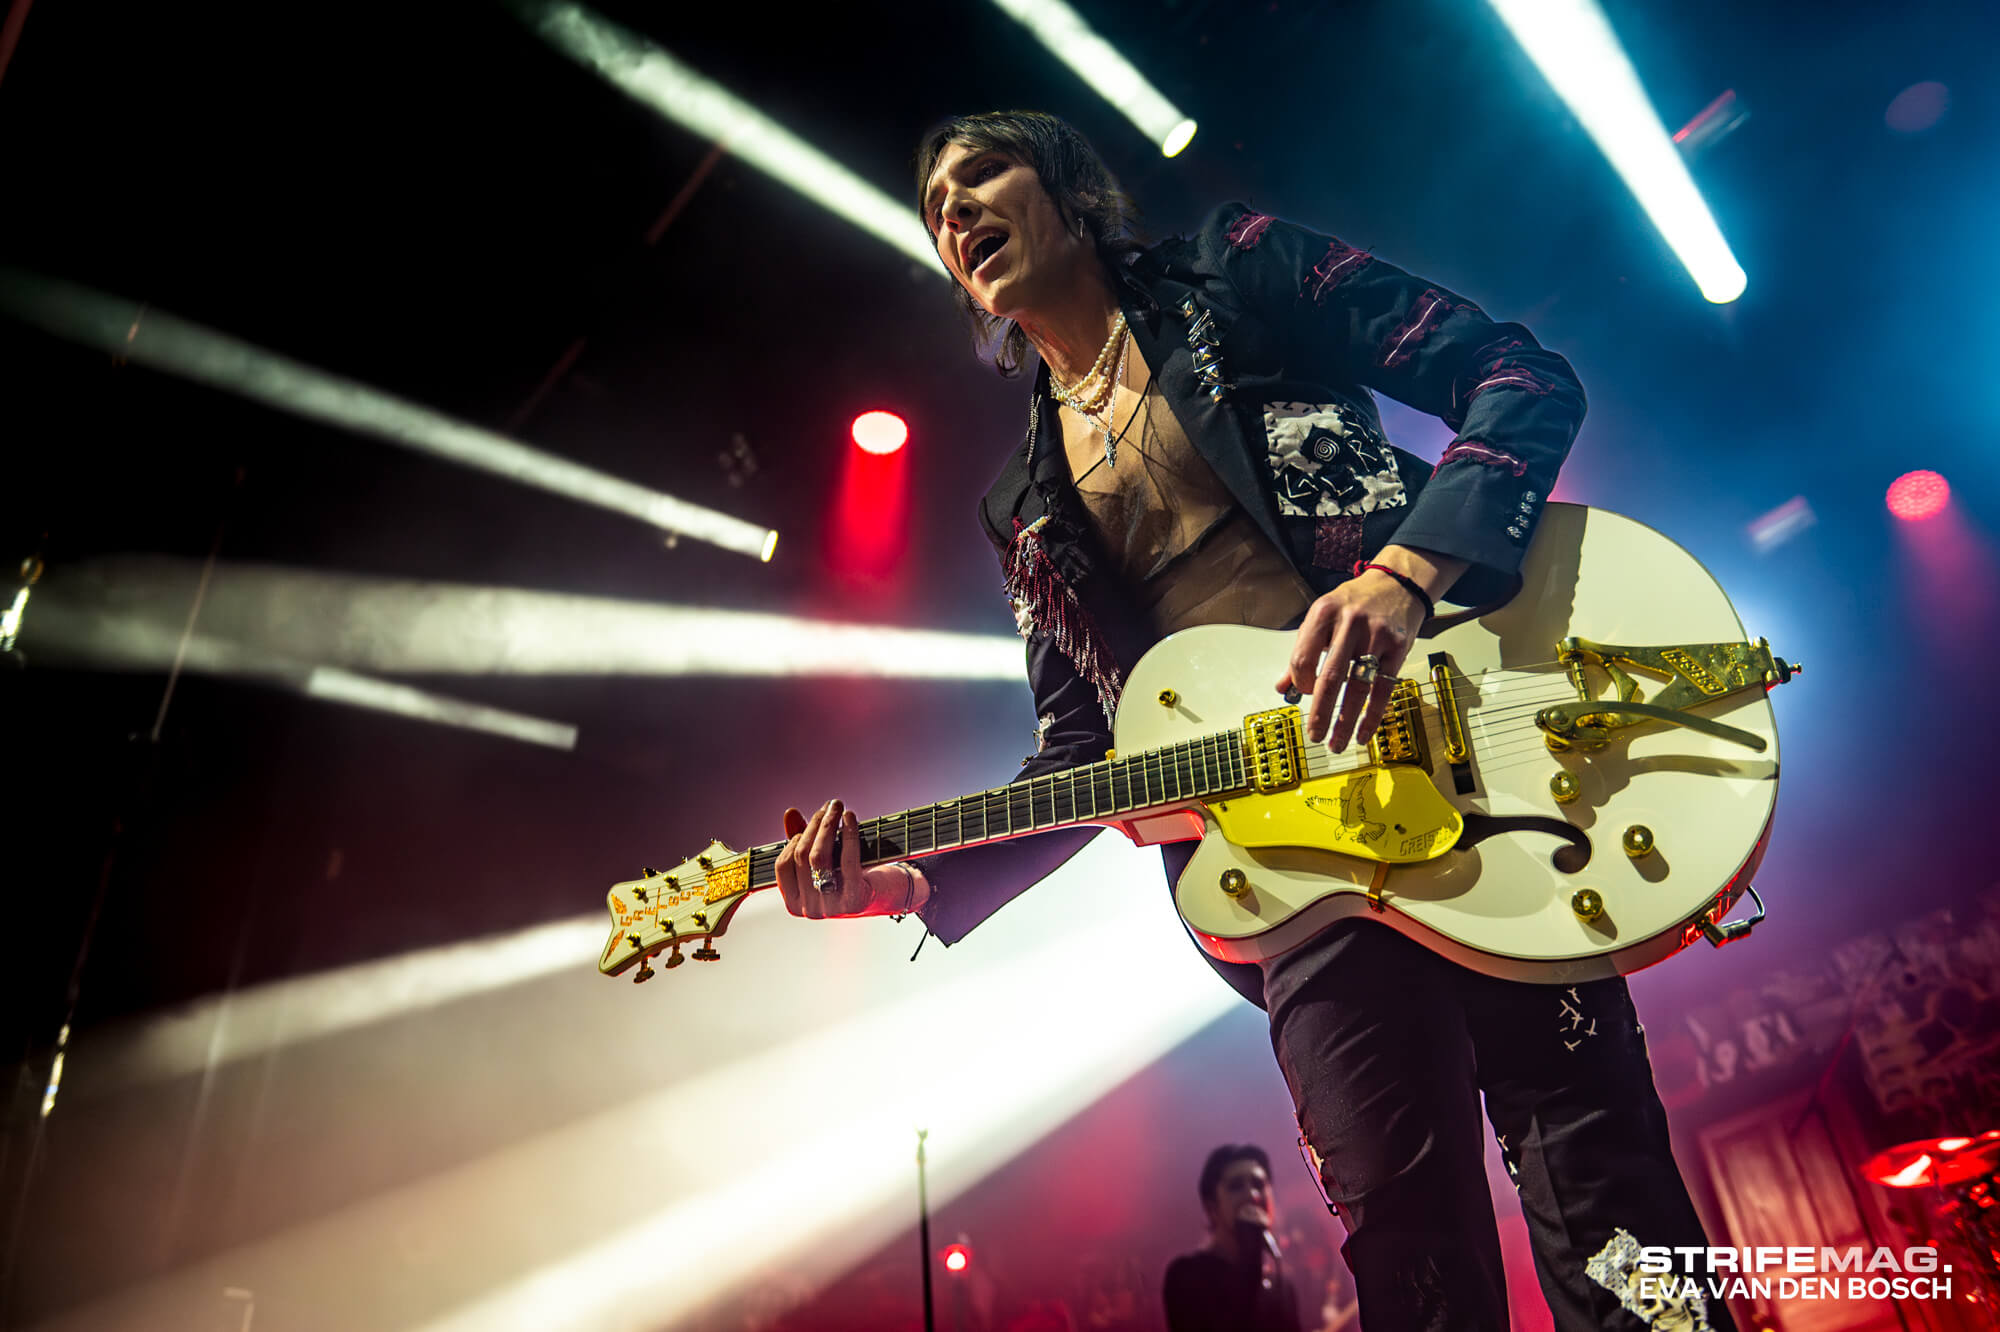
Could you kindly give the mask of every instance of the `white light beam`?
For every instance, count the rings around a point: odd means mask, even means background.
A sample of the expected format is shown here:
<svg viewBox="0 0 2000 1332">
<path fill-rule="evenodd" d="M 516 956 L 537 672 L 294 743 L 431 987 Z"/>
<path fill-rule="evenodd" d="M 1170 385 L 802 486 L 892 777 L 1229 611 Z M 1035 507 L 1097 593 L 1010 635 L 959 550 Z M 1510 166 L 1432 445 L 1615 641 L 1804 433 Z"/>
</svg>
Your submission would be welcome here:
<svg viewBox="0 0 2000 1332">
<path fill-rule="evenodd" d="M 580 5 L 572 3 L 527 3 L 520 6 L 529 24 L 546 42 L 633 97 L 696 134 L 720 143 L 727 151 L 941 275 L 946 271 L 913 212 L 725 89 L 685 65 L 653 43 Z"/>
<path fill-rule="evenodd" d="M 936 631 L 514 588 L 368 577 L 280 567 L 223 564 L 210 577 L 199 630 L 187 646 L 187 667 L 210 674 L 276 678 L 299 685 L 312 665 L 388 674 L 779 677 L 796 675 L 1019 681 L 1023 647 L 1013 635 Z M 183 611 L 202 572 L 200 563 L 155 556 L 123 556 L 60 569 L 44 578 L 24 632 L 27 643 L 52 659 L 109 669 L 155 669 L 172 661 L 184 631 Z"/>
<path fill-rule="evenodd" d="M 1178 109 L 1145 78 L 1123 55 L 1062 0 L 993 0 L 997 7 L 1028 29 L 1044 47 L 1130 120 L 1167 158 L 1183 150 L 1196 132 L 1197 123 Z"/>
<path fill-rule="evenodd" d="M 1741 297 L 1748 280 L 1695 185 L 1671 137 L 1650 104 L 1639 79 L 1596 0 L 1488 0 L 1548 82 L 1577 117 L 1628 186 L 1646 214 L 1710 302 L 1724 304 Z"/>
<path fill-rule="evenodd" d="M 160 310 L 78 285 L 22 270 L 0 267 L 0 309 L 60 337 L 255 400 L 284 412 L 354 430 L 400 446 L 638 519 L 654 527 L 769 561 L 778 534 L 773 531 L 575 463 L 341 377 L 308 366 Z"/>
</svg>

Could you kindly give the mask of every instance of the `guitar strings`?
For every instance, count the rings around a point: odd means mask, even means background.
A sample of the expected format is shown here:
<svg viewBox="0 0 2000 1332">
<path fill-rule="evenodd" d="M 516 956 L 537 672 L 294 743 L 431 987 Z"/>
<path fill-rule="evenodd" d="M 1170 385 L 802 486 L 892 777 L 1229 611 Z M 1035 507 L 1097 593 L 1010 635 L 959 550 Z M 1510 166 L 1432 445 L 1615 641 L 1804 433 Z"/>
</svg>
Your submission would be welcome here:
<svg viewBox="0 0 2000 1332">
<path fill-rule="evenodd" d="M 1477 761 L 1483 770 L 1496 770 L 1548 754 L 1538 726 L 1520 724 L 1519 715 L 1573 697 L 1566 664 L 1555 659 L 1470 673 L 1457 672 L 1450 678 Z M 1157 750 L 1128 760 L 1141 764 L 1138 775 L 1142 791 L 1149 787 L 1153 771 L 1164 784 L 1171 766 L 1175 778 L 1235 780 L 1224 775 L 1230 763 L 1243 764 L 1248 758 L 1236 742 L 1242 733 L 1232 729 L 1178 743 L 1185 751 L 1176 757 Z M 862 835 L 878 844 L 894 828 L 907 834 L 912 823 L 930 818 L 934 834 L 944 801 L 861 821 Z M 1004 811 L 1011 813 L 1017 799 L 1025 800 L 1030 821 L 1036 816 L 1037 792 L 1009 784 L 948 802 L 960 808 L 977 801 L 983 816 L 994 797 L 1005 797 Z M 1354 752 L 1355 763 L 1338 764 L 1347 755 L 1330 753 L 1323 746 L 1306 756 L 1305 775 L 1311 780 L 1371 766 L 1362 752 Z M 775 858 L 786 843 L 776 842 L 753 847 L 738 855 L 749 860 L 753 879 L 758 857 Z M 1421 718 L 1427 740 L 1435 740 L 1441 753 L 1445 727 L 1434 712 Z M 1407 692 L 1438 704 L 1440 686 L 1412 677 L 1415 687 Z M 1053 781 L 1040 795 L 1054 815 L 1056 787 Z M 1107 767 L 1104 774 L 1106 791 L 1115 795 L 1116 770 Z M 1547 688 L 1548 694 L 1497 702 L 1502 697 Z M 706 887 L 706 873 L 688 876 L 689 885 Z M 1157 753 L 1158 769 L 1148 770 L 1146 758 Z M 1094 773 L 1087 781 L 1094 801 L 1097 777 Z M 1547 667 L 1566 667 L 1560 675 L 1549 674 Z M 1129 796 L 1133 772 L 1124 772 Z M 1070 795 L 1075 806 L 1075 779 L 1072 775 Z M 1525 747 L 1518 740 L 1538 737 Z"/>
</svg>

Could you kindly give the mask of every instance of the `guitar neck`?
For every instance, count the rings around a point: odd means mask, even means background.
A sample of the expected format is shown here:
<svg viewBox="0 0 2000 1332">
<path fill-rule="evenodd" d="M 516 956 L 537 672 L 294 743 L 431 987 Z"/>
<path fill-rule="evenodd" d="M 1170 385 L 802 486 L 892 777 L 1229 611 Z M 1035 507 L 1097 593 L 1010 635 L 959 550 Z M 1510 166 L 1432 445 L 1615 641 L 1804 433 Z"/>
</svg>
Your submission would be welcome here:
<svg viewBox="0 0 2000 1332">
<path fill-rule="evenodd" d="M 1246 790 L 1250 786 L 1242 731 L 1229 731 L 1127 757 L 1114 758 L 861 822 L 861 859 L 866 867 L 1063 828 L 1108 821 L 1133 813 Z M 767 888 L 776 884 L 775 864 L 786 843 L 778 842 L 750 849 L 750 889 Z"/>
</svg>

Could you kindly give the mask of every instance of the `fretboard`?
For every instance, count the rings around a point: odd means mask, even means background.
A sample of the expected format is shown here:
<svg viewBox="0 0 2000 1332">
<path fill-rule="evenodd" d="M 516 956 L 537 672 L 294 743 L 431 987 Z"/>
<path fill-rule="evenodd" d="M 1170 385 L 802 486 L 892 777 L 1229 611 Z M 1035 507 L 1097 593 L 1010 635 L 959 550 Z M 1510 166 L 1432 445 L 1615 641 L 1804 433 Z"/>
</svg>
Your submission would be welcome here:
<svg viewBox="0 0 2000 1332">
<path fill-rule="evenodd" d="M 1248 789 L 1242 731 L 1230 731 L 1131 756 L 1108 759 L 860 823 L 862 863 L 872 865 L 1086 823 L 1105 821 L 1129 813 Z M 785 844 L 775 843 L 750 849 L 750 888 L 764 888 L 776 883 L 775 863 Z"/>
</svg>

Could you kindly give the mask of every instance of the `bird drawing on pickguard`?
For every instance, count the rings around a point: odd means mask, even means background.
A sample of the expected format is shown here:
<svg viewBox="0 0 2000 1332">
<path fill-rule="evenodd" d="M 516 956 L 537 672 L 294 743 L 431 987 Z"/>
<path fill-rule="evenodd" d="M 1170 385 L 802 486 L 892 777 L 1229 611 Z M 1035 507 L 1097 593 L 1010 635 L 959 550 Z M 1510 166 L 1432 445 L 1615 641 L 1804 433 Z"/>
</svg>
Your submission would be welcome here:
<svg viewBox="0 0 2000 1332">
<path fill-rule="evenodd" d="M 1316 812 L 1338 820 L 1345 827 L 1359 829 L 1358 839 L 1365 842 L 1374 842 L 1386 832 L 1387 824 L 1370 820 L 1365 813 L 1364 797 L 1372 783 L 1368 777 L 1362 777 L 1350 782 L 1337 799 L 1309 795 L 1304 797 L 1305 804 Z"/>
</svg>

